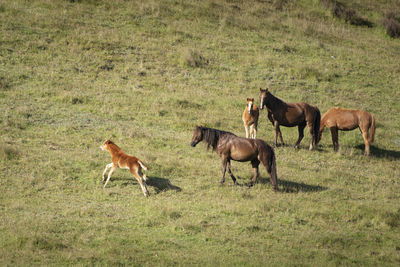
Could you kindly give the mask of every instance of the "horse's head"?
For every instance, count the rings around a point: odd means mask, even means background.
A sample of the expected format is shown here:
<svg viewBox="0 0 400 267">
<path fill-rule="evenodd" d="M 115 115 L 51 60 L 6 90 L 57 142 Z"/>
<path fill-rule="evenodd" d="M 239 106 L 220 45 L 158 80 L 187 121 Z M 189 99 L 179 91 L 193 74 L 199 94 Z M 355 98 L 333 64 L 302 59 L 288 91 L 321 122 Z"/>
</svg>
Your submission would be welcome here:
<svg viewBox="0 0 400 267">
<path fill-rule="evenodd" d="M 320 132 L 317 138 L 317 139 L 316 145 L 320 144 L 319 143 L 322 138 L 322 132 Z"/>
<path fill-rule="evenodd" d="M 263 109 L 263 107 L 264 107 L 268 92 L 269 92 L 268 89 L 269 88 L 264 89 L 260 88 L 260 104 L 259 109 Z"/>
<path fill-rule="evenodd" d="M 324 128 L 325 127 L 321 126 L 319 131 L 318 134 L 317 140 L 316 144 L 318 145 L 322 138 L 322 133 L 324 129 Z"/>
<path fill-rule="evenodd" d="M 193 147 L 195 147 L 199 142 L 203 140 L 203 130 L 202 132 L 203 127 L 201 126 L 196 126 L 196 128 L 194 129 L 192 138 L 190 144 Z"/>
<path fill-rule="evenodd" d="M 247 98 L 247 102 L 248 114 L 250 114 L 253 107 L 254 102 L 254 98 Z"/>
<path fill-rule="evenodd" d="M 109 148 L 110 144 L 114 144 L 113 141 L 112 141 L 108 139 L 108 140 L 105 141 L 100 147 L 100 149 L 104 151 L 105 150 L 109 150 Z"/>
</svg>

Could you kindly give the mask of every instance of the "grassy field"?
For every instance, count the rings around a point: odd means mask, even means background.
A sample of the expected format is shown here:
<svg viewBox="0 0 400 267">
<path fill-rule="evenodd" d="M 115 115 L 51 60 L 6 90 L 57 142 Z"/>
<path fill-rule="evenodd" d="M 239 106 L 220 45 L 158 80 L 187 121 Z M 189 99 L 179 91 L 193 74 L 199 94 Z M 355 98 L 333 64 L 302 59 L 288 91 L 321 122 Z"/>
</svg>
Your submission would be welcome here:
<svg viewBox="0 0 400 267">
<path fill-rule="evenodd" d="M 172 265 L 273 266 L 331 266 L 340 265 L 399 266 L 400 259 L 400 40 L 388 38 L 382 25 L 384 11 L 400 6 L 400 1 L 344 1 L 373 23 L 373 28 L 352 26 L 333 16 L 330 10 L 315 0 L 215 1 L 121 1 L 50 1 L 0 0 L 0 266 L 50 265 L 99 265 L 168 266 Z M 363 141 L 359 130 L 339 133 L 340 152 L 334 154 L 329 131 L 325 131 L 318 151 L 307 151 L 310 138 L 307 131 L 299 150 L 292 148 L 298 136 L 296 128 L 281 128 L 287 146 L 275 148 L 280 192 L 273 192 L 265 169 L 261 169 L 261 178 L 253 188 L 235 187 L 228 178 L 224 186 L 219 186 L 221 161 L 217 155 L 200 143 L 195 149 L 189 146 L 192 131 L 197 124 L 245 135 L 241 119 L 247 97 L 258 98 L 259 87 L 267 87 L 275 95 L 288 102 L 304 101 L 318 106 L 322 113 L 334 106 L 367 110 L 376 116 L 377 130 L 369 159 L 363 156 Z M 125 151 L 142 159 L 150 169 L 147 173 L 150 198 L 144 197 L 138 184 L 127 170 L 116 170 L 107 188 L 103 189 L 101 175 L 111 156 L 98 148 L 110 136 Z M 272 144 L 273 132 L 264 109 L 260 115 L 258 137 Z M 233 170 L 241 184 L 250 182 L 251 164 L 232 162 Z"/>
</svg>

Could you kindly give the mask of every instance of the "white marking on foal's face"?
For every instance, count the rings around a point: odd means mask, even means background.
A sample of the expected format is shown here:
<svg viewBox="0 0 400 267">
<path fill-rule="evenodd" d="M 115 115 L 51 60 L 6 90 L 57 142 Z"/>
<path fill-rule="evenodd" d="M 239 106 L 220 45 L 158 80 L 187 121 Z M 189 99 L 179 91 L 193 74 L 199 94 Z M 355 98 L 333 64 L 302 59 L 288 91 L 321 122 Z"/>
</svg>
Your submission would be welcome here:
<svg viewBox="0 0 400 267">
<path fill-rule="evenodd" d="M 254 102 L 248 102 L 248 114 L 252 113 L 251 112 L 252 107 L 253 103 Z"/>
<path fill-rule="evenodd" d="M 106 150 L 106 145 L 105 144 L 107 140 L 105 141 L 104 141 L 102 145 L 101 144 L 100 148 L 102 151 Z"/>
</svg>

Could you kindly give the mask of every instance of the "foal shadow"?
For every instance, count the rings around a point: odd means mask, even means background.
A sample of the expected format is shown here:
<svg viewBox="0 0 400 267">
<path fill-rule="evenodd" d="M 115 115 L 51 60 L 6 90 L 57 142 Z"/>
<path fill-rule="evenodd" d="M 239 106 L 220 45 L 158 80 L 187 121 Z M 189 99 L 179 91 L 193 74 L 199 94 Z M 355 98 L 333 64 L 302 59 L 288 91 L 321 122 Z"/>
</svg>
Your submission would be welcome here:
<svg viewBox="0 0 400 267">
<path fill-rule="evenodd" d="M 374 157 L 382 158 L 399 159 L 400 157 L 400 151 L 390 150 L 383 149 L 370 145 L 370 155 Z M 365 144 L 359 144 L 361 145 L 357 145 L 356 148 L 361 150 L 364 151 L 365 146 L 363 145 Z"/>
<path fill-rule="evenodd" d="M 310 185 L 303 183 L 299 183 L 291 181 L 286 180 L 278 179 L 278 184 L 279 188 L 278 191 L 284 193 L 288 193 L 309 192 L 318 192 L 323 191 L 328 189 L 327 187 L 315 185 Z M 258 183 L 266 184 L 270 184 L 270 182 L 269 178 L 265 178 L 263 179 L 259 179 Z"/>
<path fill-rule="evenodd" d="M 179 187 L 172 184 L 171 183 L 168 179 L 157 177 L 147 177 L 147 179 L 146 184 L 155 188 L 156 194 L 157 194 L 164 191 L 174 190 L 177 192 L 179 192 L 183 190 Z"/>
</svg>

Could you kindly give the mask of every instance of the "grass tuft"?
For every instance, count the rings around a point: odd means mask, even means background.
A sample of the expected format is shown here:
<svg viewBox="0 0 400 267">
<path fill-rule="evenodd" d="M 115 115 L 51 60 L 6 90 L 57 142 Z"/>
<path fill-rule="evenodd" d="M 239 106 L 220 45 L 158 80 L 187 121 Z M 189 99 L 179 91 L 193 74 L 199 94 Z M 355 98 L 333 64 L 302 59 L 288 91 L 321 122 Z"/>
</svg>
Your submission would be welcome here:
<svg viewBox="0 0 400 267">
<path fill-rule="evenodd" d="M 32 241 L 32 243 L 33 247 L 38 249 L 45 250 L 56 250 L 63 249 L 67 248 L 67 246 L 61 242 L 60 242 L 42 237 L 35 237 Z"/>
<path fill-rule="evenodd" d="M 9 82 L 5 77 L 1 77 L 0 75 L 0 90 L 5 90 L 9 88 L 10 86 Z"/>
<path fill-rule="evenodd" d="M 185 66 L 188 66 L 194 68 L 202 67 L 208 64 L 209 64 L 209 60 L 202 56 L 200 52 L 198 50 L 192 49 L 185 49 L 183 53 L 182 54 L 182 61 Z"/>
<path fill-rule="evenodd" d="M 388 35 L 393 38 L 400 38 L 400 13 L 397 13 L 393 11 L 389 11 L 387 12 L 386 12 L 384 17 L 383 24 L 385 28 Z"/>
<path fill-rule="evenodd" d="M 291 0 L 275 0 L 273 4 L 275 10 L 279 11 L 283 11 L 289 9 L 291 5 L 295 4 L 295 1 Z"/>
<path fill-rule="evenodd" d="M 396 212 L 387 212 L 384 219 L 386 224 L 392 228 L 399 228 L 400 226 L 400 209 Z"/>
<path fill-rule="evenodd" d="M 0 144 L 0 152 L 1 158 L 5 159 L 6 160 L 12 160 L 19 159 L 21 155 L 20 151 L 17 149 L 8 145 L 6 145 L 2 144 L 1 146 Z"/>
<path fill-rule="evenodd" d="M 346 23 L 348 23 L 352 25 L 359 26 L 373 27 L 373 23 L 366 19 L 360 16 L 356 10 L 352 8 L 347 7 L 346 5 L 336 0 L 321 0 L 321 4 L 326 7 L 331 8 L 332 12 L 332 14 L 336 17 L 340 19 L 344 19 Z"/>
</svg>

